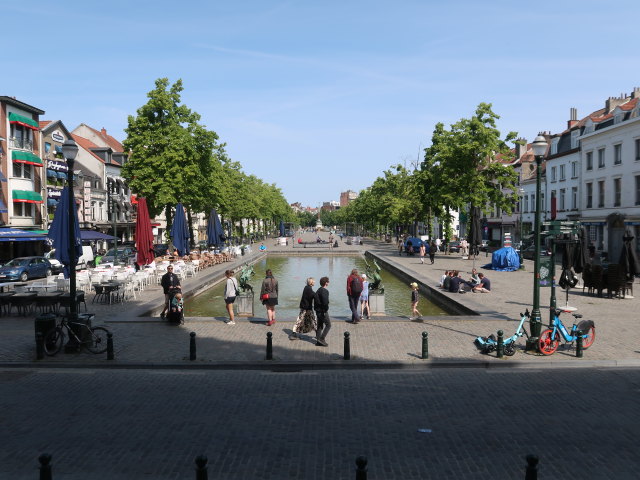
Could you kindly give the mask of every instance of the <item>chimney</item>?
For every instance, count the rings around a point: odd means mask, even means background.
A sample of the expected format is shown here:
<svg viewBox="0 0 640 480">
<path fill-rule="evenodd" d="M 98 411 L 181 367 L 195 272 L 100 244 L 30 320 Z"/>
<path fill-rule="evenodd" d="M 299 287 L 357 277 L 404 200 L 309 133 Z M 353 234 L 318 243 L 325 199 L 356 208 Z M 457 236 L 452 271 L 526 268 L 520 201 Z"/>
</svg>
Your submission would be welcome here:
<svg viewBox="0 0 640 480">
<path fill-rule="evenodd" d="M 101 130 L 101 135 L 106 137 L 107 136 L 107 132 L 105 128 L 103 127 Z"/>
<path fill-rule="evenodd" d="M 526 139 L 522 138 L 518 138 L 516 141 L 515 148 L 515 154 L 516 160 L 519 160 L 526 151 L 527 142 Z"/>
<path fill-rule="evenodd" d="M 573 108 L 570 108 L 570 119 L 567 123 L 567 128 L 570 129 L 575 125 L 578 123 L 577 116 L 577 110 L 575 107 L 571 107 Z"/>
<path fill-rule="evenodd" d="M 605 103 L 606 109 L 606 114 L 608 114 L 612 112 L 617 106 L 622 105 L 628 101 L 629 100 L 625 99 L 623 94 L 622 93 L 620 97 L 609 97 Z"/>
<path fill-rule="evenodd" d="M 640 97 L 640 87 L 634 87 L 634 89 L 631 95 L 631 98 L 634 99 Z"/>
</svg>

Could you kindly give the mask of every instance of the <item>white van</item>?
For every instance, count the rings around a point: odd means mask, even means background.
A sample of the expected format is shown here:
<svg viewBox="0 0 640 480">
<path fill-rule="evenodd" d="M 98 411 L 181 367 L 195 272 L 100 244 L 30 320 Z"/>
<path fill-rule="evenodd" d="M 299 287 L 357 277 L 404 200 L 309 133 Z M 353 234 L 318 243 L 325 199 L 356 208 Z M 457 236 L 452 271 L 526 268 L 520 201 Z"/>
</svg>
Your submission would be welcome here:
<svg viewBox="0 0 640 480">
<path fill-rule="evenodd" d="M 77 260 L 76 266 L 76 270 L 82 269 L 86 269 L 90 263 L 94 261 L 93 249 L 89 246 L 82 245 L 82 253 Z M 56 249 L 52 249 L 51 251 L 46 254 L 50 260 L 52 264 L 51 260 L 57 261 L 53 257 Z M 62 269 L 60 267 L 60 272 Z M 54 272 L 55 274 L 55 267 Z M 59 266 L 62 267 L 62 265 Z"/>
</svg>

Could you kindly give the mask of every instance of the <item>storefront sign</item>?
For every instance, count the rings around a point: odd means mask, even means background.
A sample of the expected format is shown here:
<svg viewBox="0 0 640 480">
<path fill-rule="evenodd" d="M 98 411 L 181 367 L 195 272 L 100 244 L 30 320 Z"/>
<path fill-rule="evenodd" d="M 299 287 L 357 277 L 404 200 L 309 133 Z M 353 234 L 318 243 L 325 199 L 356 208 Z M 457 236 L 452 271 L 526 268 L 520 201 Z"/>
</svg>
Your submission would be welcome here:
<svg viewBox="0 0 640 480">
<path fill-rule="evenodd" d="M 68 168 L 65 162 L 60 161 L 56 160 L 47 160 L 47 168 L 57 172 L 67 172 Z"/>
<path fill-rule="evenodd" d="M 51 135 L 52 140 L 59 143 L 63 143 L 65 139 L 61 132 L 59 130 L 55 130 Z"/>
<path fill-rule="evenodd" d="M 60 199 L 62 192 L 62 190 L 55 189 L 53 188 L 47 187 L 47 197 L 50 198 L 56 199 Z"/>
</svg>

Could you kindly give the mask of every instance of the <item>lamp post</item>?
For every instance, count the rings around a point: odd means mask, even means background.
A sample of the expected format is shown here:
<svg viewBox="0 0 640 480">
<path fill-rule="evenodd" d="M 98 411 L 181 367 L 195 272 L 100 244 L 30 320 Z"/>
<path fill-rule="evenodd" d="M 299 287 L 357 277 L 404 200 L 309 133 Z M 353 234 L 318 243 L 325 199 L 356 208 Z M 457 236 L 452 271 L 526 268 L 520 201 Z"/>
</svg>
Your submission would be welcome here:
<svg viewBox="0 0 640 480">
<path fill-rule="evenodd" d="M 540 276 L 539 272 L 540 264 L 540 240 L 541 242 L 540 229 L 541 191 L 541 165 L 548 145 L 544 136 L 538 135 L 533 142 L 532 147 L 536 164 L 536 203 L 535 208 L 534 231 L 535 250 L 534 255 L 534 274 L 533 297 L 533 305 L 530 320 L 530 336 L 527 341 L 526 350 L 537 350 L 537 346 L 541 330 L 540 293 Z"/>
<path fill-rule="evenodd" d="M 73 185 L 73 174 L 75 159 L 78 152 L 78 145 L 71 139 L 67 139 L 63 144 L 62 149 L 63 155 L 66 160 L 68 168 L 67 174 L 68 190 L 68 213 L 69 219 L 68 224 L 69 246 L 69 295 L 70 293 L 69 306 L 70 312 L 69 316 L 70 321 L 76 321 L 77 317 L 76 286 L 76 266 L 77 262 L 75 246 L 76 235 L 80 235 L 75 230 L 74 214 L 75 204 Z"/>
</svg>

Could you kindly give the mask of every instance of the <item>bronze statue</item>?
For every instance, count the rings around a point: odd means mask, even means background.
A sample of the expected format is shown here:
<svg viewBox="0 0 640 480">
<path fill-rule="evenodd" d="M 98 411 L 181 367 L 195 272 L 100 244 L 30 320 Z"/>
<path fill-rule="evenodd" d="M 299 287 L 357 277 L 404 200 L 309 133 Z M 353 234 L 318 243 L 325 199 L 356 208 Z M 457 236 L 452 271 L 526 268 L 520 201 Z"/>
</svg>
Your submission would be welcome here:
<svg viewBox="0 0 640 480">
<path fill-rule="evenodd" d="M 373 259 L 373 263 L 375 267 L 375 271 L 370 265 L 365 258 L 366 270 L 367 277 L 369 278 L 369 290 L 373 293 L 377 293 L 384 294 L 384 288 L 382 284 L 382 279 L 380 275 L 381 268 L 380 268 L 375 259 Z"/>
<path fill-rule="evenodd" d="M 249 291 L 253 292 L 253 287 L 248 283 L 255 273 L 253 268 L 254 267 L 246 263 L 242 268 L 239 277 L 239 285 L 243 292 Z"/>
</svg>

